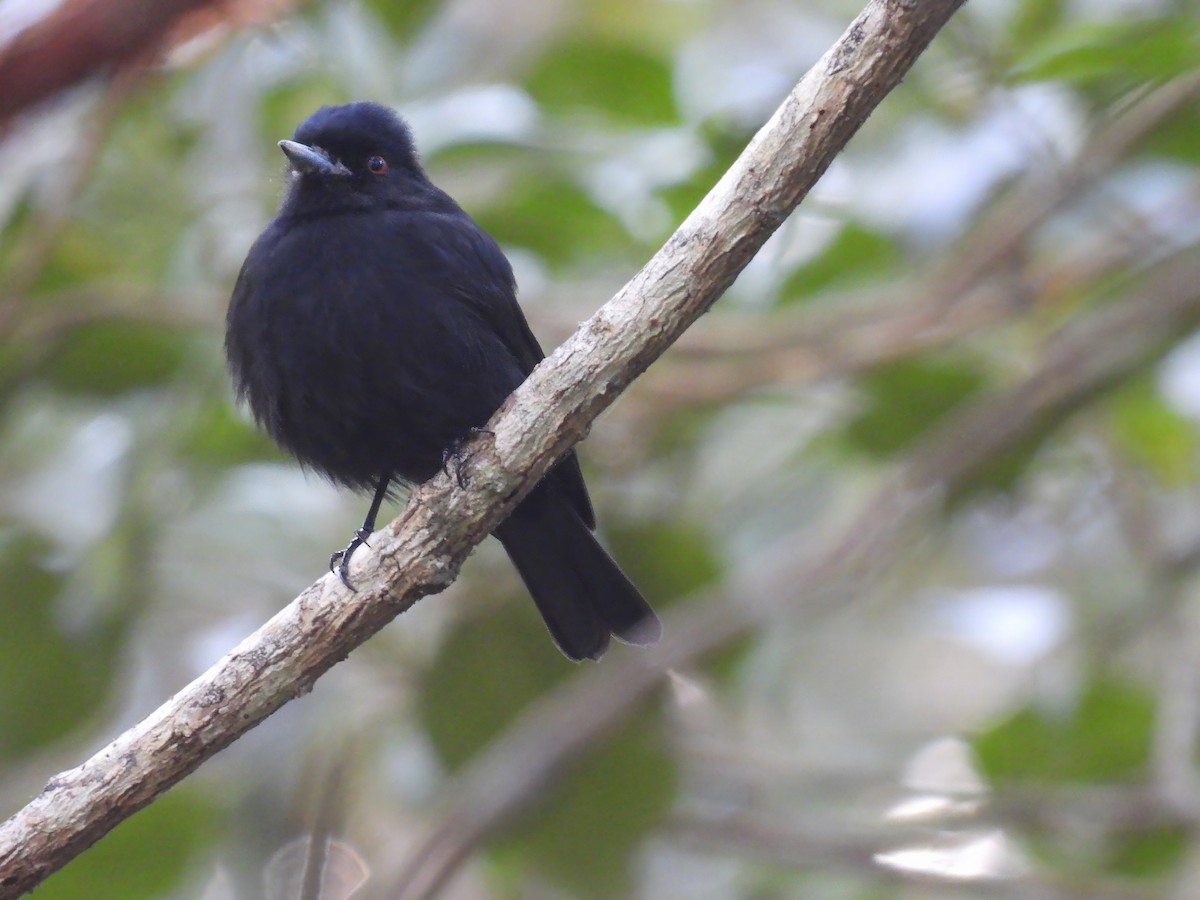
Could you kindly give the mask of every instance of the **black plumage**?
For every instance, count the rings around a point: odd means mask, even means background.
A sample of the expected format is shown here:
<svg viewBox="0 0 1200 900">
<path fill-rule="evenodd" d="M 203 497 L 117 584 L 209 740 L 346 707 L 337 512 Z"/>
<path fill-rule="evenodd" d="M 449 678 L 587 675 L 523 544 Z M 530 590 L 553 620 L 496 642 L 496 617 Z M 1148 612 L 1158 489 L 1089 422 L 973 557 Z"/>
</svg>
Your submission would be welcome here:
<svg viewBox="0 0 1200 900">
<path fill-rule="evenodd" d="M 226 351 L 237 394 L 248 402 L 257 421 L 301 463 L 348 487 L 375 492 L 368 518 L 350 545 L 331 559 L 345 581 L 348 558 L 371 532 L 380 504 L 393 482 L 423 482 L 442 468 L 446 456 L 487 420 L 544 356 L 519 307 L 512 269 L 496 242 L 422 172 L 407 125 L 389 109 L 371 102 L 319 108 L 280 146 L 291 162 L 292 178 L 281 209 L 251 249 L 239 275 L 228 310 Z M 658 621 L 642 596 L 595 539 L 595 518 L 574 452 L 565 457 L 494 532 L 515 564 L 559 647 L 572 659 L 599 658 L 612 635 L 644 644 L 658 638 Z"/>
</svg>

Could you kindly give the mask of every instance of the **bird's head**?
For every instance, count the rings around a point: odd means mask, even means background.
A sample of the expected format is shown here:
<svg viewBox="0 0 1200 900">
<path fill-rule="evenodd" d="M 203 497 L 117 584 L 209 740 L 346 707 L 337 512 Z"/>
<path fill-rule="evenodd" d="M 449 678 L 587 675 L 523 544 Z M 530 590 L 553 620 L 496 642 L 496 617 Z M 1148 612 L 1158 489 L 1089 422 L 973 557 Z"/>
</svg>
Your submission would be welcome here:
<svg viewBox="0 0 1200 900">
<path fill-rule="evenodd" d="M 307 118 L 296 130 L 292 139 L 279 141 L 279 146 L 289 161 L 294 179 L 285 205 L 292 207 L 340 209 L 345 208 L 377 208 L 381 206 L 422 206 L 432 188 L 419 164 L 409 128 L 398 115 L 385 106 L 370 102 L 357 102 L 343 105 L 322 107 Z"/>
</svg>

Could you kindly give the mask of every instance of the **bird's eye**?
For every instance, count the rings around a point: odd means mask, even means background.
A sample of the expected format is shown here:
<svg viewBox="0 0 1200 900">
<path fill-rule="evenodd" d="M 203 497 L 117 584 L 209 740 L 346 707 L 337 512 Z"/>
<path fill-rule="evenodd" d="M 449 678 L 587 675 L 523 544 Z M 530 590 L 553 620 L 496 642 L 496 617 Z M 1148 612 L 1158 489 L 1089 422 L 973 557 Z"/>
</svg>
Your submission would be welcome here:
<svg viewBox="0 0 1200 900">
<path fill-rule="evenodd" d="M 368 170 L 372 173 L 378 175 L 385 174 L 388 170 L 388 163 L 382 156 L 374 155 L 367 159 L 366 165 Z"/>
</svg>

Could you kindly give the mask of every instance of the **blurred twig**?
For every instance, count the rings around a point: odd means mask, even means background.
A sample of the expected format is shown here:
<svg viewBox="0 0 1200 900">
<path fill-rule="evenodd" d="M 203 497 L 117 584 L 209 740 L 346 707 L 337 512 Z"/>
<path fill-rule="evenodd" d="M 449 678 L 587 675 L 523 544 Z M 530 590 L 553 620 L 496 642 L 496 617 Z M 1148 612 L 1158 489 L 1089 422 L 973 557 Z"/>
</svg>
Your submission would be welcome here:
<svg viewBox="0 0 1200 900">
<path fill-rule="evenodd" d="M 0 334 L 8 334 L 16 328 L 20 312 L 25 308 L 17 299 L 28 292 L 44 269 L 70 220 L 78 196 L 85 188 L 99 160 L 104 143 L 115 117 L 133 89 L 141 82 L 142 69 L 131 69 L 111 81 L 101 101 L 91 113 L 68 171 L 55 183 L 55 194 L 48 204 L 37 211 L 11 269 L 0 288 Z"/>
<path fill-rule="evenodd" d="M 359 591 L 351 595 L 333 575 L 323 578 L 186 688 L 81 766 L 52 778 L 40 795 L 0 826 L 0 897 L 22 894 L 295 696 L 308 692 L 317 678 L 421 597 L 442 589 L 453 580 L 462 561 L 636 376 L 707 310 L 791 212 L 878 103 L 900 80 L 962 0 L 871 0 L 842 37 L 806 75 L 720 181 L 647 265 L 607 304 L 530 376 L 474 440 L 462 472 L 470 486 L 460 490 L 449 477 L 439 477 L 415 491 L 403 514 L 373 538 L 375 552 L 356 555 L 353 575 Z M 651 684 L 658 680 L 654 660 L 668 659 L 676 640 L 646 658 Z M 621 711 L 614 696 L 595 696 L 595 705 Z M 685 630 L 708 629 L 703 614 L 687 621 Z"/>
<path fill-rule="evenodd" d="M 951 248 L 930 277 L 903 287 L 903 302 L 877 297 L 860 299 L 852 310 L 815 316 L 807 310 L 794 315 L 768 314 L 750 321 L 723 318 L 718 326 L 696 329 L 681 341 L 668 364 L 658 368 L 640 383 L 635 397 L 648 417 L 684 403 L 721 403 L 762 385 L 855 373 L 865 367 L 949 344 L 1011 318 L 1033 305 L 1061 295 L 1084 277 L 1095 278 L 1096 271 L 1077 272 L 1061 267 L 1032 276 L 1002 277 L 1039 227 L 1057 211 L 1078 198 L 1119 163 L 1166 119 L 1200 97 L 1200 76 L 1188 74 L 1124 102 L 1096 127 L 1074 158 L 1053 171 L 1040 170 L 1021 179 L 990 209 L 970 236 Z M 1100 259 L 1104 265 L 1118 264 L 1125 253 Z"/>
<path fill-rule="evenodd" d="M 1097 878 L 1078 878 L 1025 876 L 1019 877 L 942 878 L 890 871 L 873 864 L 880 845 L 888 836 L 882 828 L 869 835 L 833 835 L 828 828 L 802 830 L 753 818 L 733 816 L 707 817 L 692 814 L 678 817 L 669 824 L 671 836 L 705 854 L 725 852 L 738 858 L 749 858 L 792 869 L 819 867 L 823 870 L 838 868 L 852 872 L 861 879 L 874 873 L 876 881 L 887 883 L 904 882 L 919 888 L 921 897 L 963 897 L 964 888 L 969 886 L 970 896 L 1046 900 L 1149 900 L 1160 895 L 1153 890 L 1106 883 Z"/>
<path fill-rule="evenodd" d="M 1124 108 L 1115 110 L 1096 128 L 1074 160 L 1057 172 L 1024 179 L 993 208 L 983 222 L 959 247 L 939 278 L 937 292 L 949 300 L 1018 252 L 1029 235 L 1056 211 L 1109 171 L 1168 117 L 1196 100 L 1200 93 L 1200 74 L 1190 73 L 1132 99 Z"/>
<path fill-rule="evenodd" d="M 920 516 L 936 509 L 941 499 L 958 492 L 1000 455 L 1058 426 L 1079 405 L 1158 354 L 1200 318 L 1200 259 L 1177 259 L 1161 268 L 1118 304 L 1101 309 L 1051 340 L 1031 374 L 1008 390 L 986 398 L 953 415 L 925 439 L 828 547 L 799 559 L 792 545 L 766 554 L 724 590 L 699 597 L 664 616 L 664 641 L 651 651 L 623 656 L 601 669 L 586 671 L 524 714 L 460 776 L 456 790 L 404 872 L 396 900 L 432 897 L 483 838 L 539 794 L 576 755 L 610 730 L 661 685 L 665 673 L 713 651 L 780 613 L 781 607 L 801 597 L 805 616 L 819 617 L 862 590 L 864 577 L 884 567 L 899 551 L 901 537 Z"/>
</svg>

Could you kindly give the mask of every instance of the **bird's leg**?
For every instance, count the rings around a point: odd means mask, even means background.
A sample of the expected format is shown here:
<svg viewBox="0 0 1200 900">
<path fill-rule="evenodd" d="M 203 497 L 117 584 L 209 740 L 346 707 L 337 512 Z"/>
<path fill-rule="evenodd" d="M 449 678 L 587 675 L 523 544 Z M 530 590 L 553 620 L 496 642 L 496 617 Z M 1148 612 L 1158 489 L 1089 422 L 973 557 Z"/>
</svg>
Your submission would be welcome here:
<svg viewBox="0 0 1200 900">
<path fill-rule="evenodd" d="M 357 531 L 345 549 L 333 553 L 330 558 L 330 571 L 336 572 L 345 586 L 351 590 L 355 590 L 348 577 L 348 565 L 353 554 L 361 545 L 369 545 L 367 540 L 374 531 L 377 517 L 391 480 L 390 474 L 381 477 L 369 509 L 362 525 Z"/>
<path fill-rule="evenodd" d="M 472 427 L 466 437 L 456 438 L 442 453 L 442 470 L 447 477 L 452 477 L 449 468 L 450 461 L 454 462 L 455 471 L 453 476 L 460 489 L 466 489 L 467 481 L 462 471 L 462 467 L 467 458 L 462 452 L 463 445 L 472 437 L 478 434 L 488 434 L 494 436 L 494 432 L 482 427 Z"/>
</svg>

